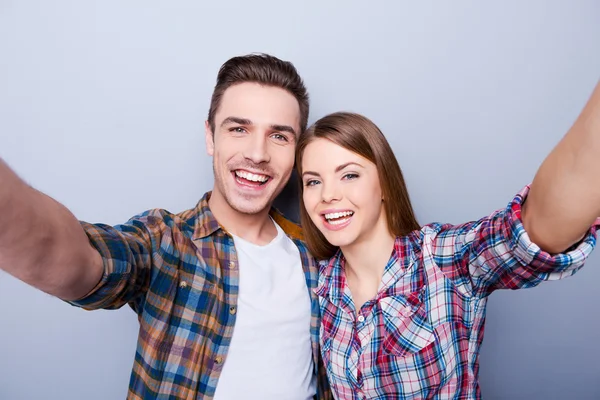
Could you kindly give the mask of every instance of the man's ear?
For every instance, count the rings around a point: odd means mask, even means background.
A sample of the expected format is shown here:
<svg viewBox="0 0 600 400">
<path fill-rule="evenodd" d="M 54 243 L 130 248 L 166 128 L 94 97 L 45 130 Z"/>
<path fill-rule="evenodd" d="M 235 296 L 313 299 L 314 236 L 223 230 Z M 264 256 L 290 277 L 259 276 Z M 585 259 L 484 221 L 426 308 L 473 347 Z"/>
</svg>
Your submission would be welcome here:
<svg viewBox="0 0 600 400">
<path fill-rule="evenodd" d="M 211 129 L 209 121 L 205 121 L 205 136 L 206 150 L 208 155 L 212 157 L 214 154 L 214 134 Z"/>
</svg>

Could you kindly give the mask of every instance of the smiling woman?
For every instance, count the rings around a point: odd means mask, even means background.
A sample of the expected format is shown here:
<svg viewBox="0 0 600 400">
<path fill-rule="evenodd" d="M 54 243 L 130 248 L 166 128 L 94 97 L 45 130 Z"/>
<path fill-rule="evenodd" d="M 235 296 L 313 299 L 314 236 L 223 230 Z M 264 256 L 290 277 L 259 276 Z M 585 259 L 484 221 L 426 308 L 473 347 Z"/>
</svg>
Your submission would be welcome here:
<svg viewBox="0 0 600 400">
<path fill-rule="evenodd" d="M 357 202 L 365 202 L 369 195 L 374 207 L 363 211 L 382 215 L 377 221 L 398 237 L 419 228 L 410 200 L 408 192 L 401 169 L 388 142 L 378 127 L 365 117 L 349 113 L 336 113 L 323 118 L 310 127 L 301 137 L 296 150 L 297 168 L 303 186 L 300 212 L 307 243 L 312 252 L 317 258 L 324 259 L 332 257 L 340 245 L 337 241 L 337 237 L 329 234 L 333 227 L 345 223 L 336 219 L 332 214 L 354 214 L 358 205 L 354 204 L 347 210 L 340 209 L 339 202 L 332 202 L 330 198 L 322 202 L 320 196 L 331 197 L 341 196 L 341 190 L 349 190 L 351 198 Z M 375 222 L 372 214 L 368 221 L 361 219 L 361 223 L 371 224 Z M 382 208 L 382 203 L 386 198 L 395 200 Z M 321 216 L 313 223 L 312 212 Z M 325 207 L 321 204 L 329 204 L 336 206 Z M 359 179 L 365 173 L 367 179 Z M 345 182 L 354 182 L 350 185 L 344 185 Z M 326 229 L 318 229 L 320 224 Z M 358 214 L 356 219 L 363 218 Z"/>
<path fill-rule="evenodd" d="M 302 181 L 301 218 L 308 246 L 312 253 L 322 259 L 317 288 L 322 319 L 320 331 L 321 352 L 335 397 L 341 399 L 438 398 L 480 398 L 478 355 L 482 343 L 487 296 L 495 290 L 533 287 L 547 280 L 557 280 L 573 274 L 581 268 L 595 245 L 596 226 L 589 225 L 597 214 L 597 200 L 591 192 L 583 196 L 589 206 L 578 214 L 571 212 L 570 230 L 577 233 L 570 237 L 561 237 L 560 232 L 538 237 L 546 243 L 564 243 L 570 248 L 563 253 L 549 252 L 531 240 L 531 226 L 546 222 L 541 216 L 539 199 L 544 198 L 548 187 L 548 170 L 561 170 L 563 159 L 572 159 L 560 145 L 541 169 L 530 191 L 527 186 L 505 207 L 479 220 L 459 225 L 431 224 L 420 227 L 417 223 L 399 165 L 383 134 L 372 121 L 357 114 L 335 113 L 318 120 L 299 140 L 296 154 L 298 171 Z M 588 122 L 574 127 L 568 148 L 578 148 L 596 135 Z M 584 161 L 584 167 L 571 169 L 576 178 L 585 177 L 589 170 L 590 153 L 579 153 Z M 598 88 L 597 102 L 600 109 L 600 92 Z"/>
</svg>

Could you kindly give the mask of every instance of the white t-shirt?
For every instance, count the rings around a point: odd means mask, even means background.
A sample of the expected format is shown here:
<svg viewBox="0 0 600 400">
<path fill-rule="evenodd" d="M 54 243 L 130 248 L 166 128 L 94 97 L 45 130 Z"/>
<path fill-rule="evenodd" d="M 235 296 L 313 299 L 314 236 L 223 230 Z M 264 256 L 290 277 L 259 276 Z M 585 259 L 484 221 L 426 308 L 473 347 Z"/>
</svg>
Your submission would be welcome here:
<svg viewBox="0 0 600 400">
<path fill-rule="evenodd" d="M 215 400 L 259 399 L 264 400 L 310 400 L 316 392 L 316 379 L 314 375 L 310 330 L 311 318 L 311 304 L 298 248 L 276 223 L 278 234 L 268 245 L 259 246 L 233 235 L 239 264 L 240 274 L 236 322 L 228 353 L 216 387 Z"/>
</svg>

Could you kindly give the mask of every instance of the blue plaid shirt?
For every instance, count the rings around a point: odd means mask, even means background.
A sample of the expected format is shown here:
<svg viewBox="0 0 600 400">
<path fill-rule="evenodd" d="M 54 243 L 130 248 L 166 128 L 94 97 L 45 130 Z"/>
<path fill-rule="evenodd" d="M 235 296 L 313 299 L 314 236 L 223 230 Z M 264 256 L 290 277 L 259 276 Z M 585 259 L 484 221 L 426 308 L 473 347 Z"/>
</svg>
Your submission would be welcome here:
<svg viewBox="0 0 600 400">
<path fill-rule="evenodd" d="M 138 342 L 127 398 L 136 400 L 161 399 L 213 399 L 222 368 L 226 359 L 235 324 L 238 295 L 239 271 L 233 238 L 219 225 L 208 206 L 208 192 L 194 208 L 178 214 L 156 209 L 148 211 L 117 227 L 81 222 L 91 243 L 100 253 L 104 262 L 104 274 L 98 285 L 87 295 L 71 304 L 88 309 L 116 309 L 128 304 L 138 313 L 140 326 Z M 315 372 L 318 376 L 317 399 L 329 399 L 331 395 L 319 351 L 319 306 L 317 297 L 313 290 L 316 286 L 318 266 L 301 240 L 301 232 L 298 226 L 288 221 L 273 209 L 271 215 L 298 247 L 311 300 L 312 315 L 310 328 Z"/>
</svg>

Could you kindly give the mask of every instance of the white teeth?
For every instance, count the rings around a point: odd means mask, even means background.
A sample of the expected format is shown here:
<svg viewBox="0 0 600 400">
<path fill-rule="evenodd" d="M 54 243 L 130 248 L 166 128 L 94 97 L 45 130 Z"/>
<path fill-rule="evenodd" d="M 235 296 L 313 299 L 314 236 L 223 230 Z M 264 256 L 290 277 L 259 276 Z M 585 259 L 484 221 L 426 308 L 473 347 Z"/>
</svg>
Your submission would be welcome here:
<svg viewBox="0 0 600 400">
<path fill-rule="evenodd" d="M 341 218 L 348 216 L 351 216 L 355 213 L 352 211 L 346 211 L 342 212 L 328 213 L 324 215 L 327 220 L 329 220 Z M 331 221 L 330 222 L 334 223 L 334 221 Z M 338 223 L 340 222 L 336 221 L 335 222 L 339 222 Z"/>
<path fill-rule="evenodd" d="M 343 219 L 333 220 L 327 221 L 331 224 L 334 225 L 341 224 L 348 220 L 349 219 L 344 218 Z"/>
<path fill-rule="evenodd" d="M 236 170 L 235 172 L 236 176 L 246 179 L 251 181 L 264 183 L 268 180 L 268 176 L 250 173 L 249 172 Z"/>
</svg>

